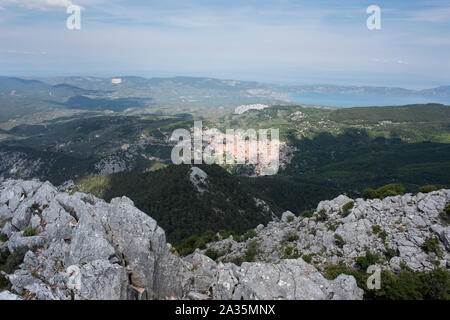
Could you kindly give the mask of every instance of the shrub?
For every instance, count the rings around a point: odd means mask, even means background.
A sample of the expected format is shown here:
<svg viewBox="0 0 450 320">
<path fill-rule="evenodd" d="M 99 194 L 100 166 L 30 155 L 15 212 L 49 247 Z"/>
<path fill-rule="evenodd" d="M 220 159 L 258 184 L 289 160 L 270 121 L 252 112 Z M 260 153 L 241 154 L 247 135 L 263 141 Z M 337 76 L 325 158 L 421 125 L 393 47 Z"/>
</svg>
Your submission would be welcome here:
<svg viewBox="0 0 450 320">
<path fill-rule="evenodd" d="M 4 276 L 0 273 L 0 291 L 5 290 L 10 290 L 11 288 L 11 284 L 9 280 Z"/>
<path fill-rule="evenodd" d="M 412 272 L 412 270 L 405 261 L 401 260 L 399 265 L 401 269 L 401 270 L 405 271 L 409 271 Z"/>
<path fill-rule="evenodd" d="M 346 242 L 343 239 L 339 234 L 334 234 L 335 243 L 338 247 L 342 249 Z"/>
<path fill-rule="evenodd" d="M 450 272 L 444 268 L 438 268 L 428 272 L 414 273 L 409 270 L 403 270 L 398 275 L 384 269 L 381 273 L 381 290 L 369 290 L 366 285 L 366 281 L 370 275 L 363 271 L 350 269 L 346 266 L 342 264 L 328 265 L 324 271 L 324 276 L 329 280 L 333 280 L 341 274 L 345 274 L 354 276 L 357 282 L 358 287 L 364 289 L 364 299 L 368 300 L 372 299 L 385 300 L 417 300 L 421 299 L 428 300 L 450 300 Z"/>
<path fill-rule="evenodd" d="M 243 259 L 247 262 L 254 262 L 257 255 L 259 251 L 259 243 L 255 240 L 253 240 L 249 242 L 248 247 L 244 255 Z"/>
<path fill-rule="evenodd" d="M 4 242 L 8 241 L 8 236 L 6 234 L 0 233 L 0 242 Z"/>
<path fill-rule="evenodd" d="M 376 198 L 376 191 L 374 189 L 368 188 L 369 189 L 365 189 L 362 194 L 363 198 L 368 199 L 372 199 Z"/>
<path fill-rule="evenodd" d="M 418 276 L 422 283 L 421 293 L 423 299 L 438 300 L 450 300 L 450 272 L 443 268 L 437 268 L 432 271 L 426 273 L 422 273 Z"/>
<path fill-rule="evenodd" d="M 0 271 L 3 271 L 9 274 L 13 273 L 23 261 L 25 253 L 18 253 L 10 254 L 8 251 L 7 253 L 3 253 L 1 256 L 0 263 Z"/>
<path fill-rule="evenodd" d="M 400 274 L 396 275 L 390 271 L 383 270 L 381 274 L 381 280 L 382 288 L 379 290 L 371 290 L 369 294 L 373 299 L 377 299 L 400 300 L 417 300 L 422 298 L 420 291 L 421 285 L 419 278 L 412 273 L 407 271 L 401 272 Z"/>
<path fill-rule="evenodd" d="M 302 211 L 299 215 L 301 217 L 303 217 L 308 218 L 313 216 L 313 213 L 312 212 L 308 210 L 306 210 Z"/>
<path fill-rule="evenodd" d="M 287 222 L 290 223 L 294 221 L 294 216 L 293 215 L 289 215 L 286 219 Z"/>
<path fill-rule="evenodd" d="M 334 231 L 332 232 L 336 231 L 340 224 L 338 221 L 330 222 L 332 221 L 328 222 L 327 221 L 326 228 L 327 226 L 327 230 Z"/>
<path fill-rule="evenodd" d="M 395 300 L 446 300 L 450 299 L 450 272 L 447 270 L 438 268 L 428 272 L 416 273 L 409 271 L 403 271 L 397 275 L 389 271 L 382 271 L 381 278 L 382 289 L 380 290 L 367 291 L 366 298 Z"/>
<path fill-rule="evenodd" d="M 32 211 L 32 212 L 39 211 L 40 209 L 40 207 L 38 203 L 34 202 L 30 208 Z"/>
<path fill-rule="evenodd" d="M 383 230 L 379 233 L 379 237 L 383 240 L 384 243 L 386 240 L 388 235 L 386 231 L 384 230 Z"/>
<path fill-rule="evenodd" d="M 248 231 L 243 235 L 244 241 L 245 241 L 249 239 L 253 238 L 257 236 L 257 232 L 253 229 L 252 229 Z"/>
<path fill-rule="evenodd" d="M 403 185 L 399 184 L 389 184 L 384 186 L 383 186 L 375 190 L 371 189 L 365 189 L 363 192 L 363 197 L 367 199 L 373 199 L 377 198 L 379 199 L 383 199 L 389 196 L 403 195 L 405 192 Z"/>
<path fill-rule="evenodd" d="M 220 230 L 219 233 L 222 238 L 225 239 L 229 238 L 231 236 L 235 237 L 237 235 L 232 231 Z"/>
<path fill-rule="evenodd" d="M 388 261 L 392 259 L 394 257 L 398 256 L 398 251 L 395 249 L 385 246 L 385 255 Z"/>
<path fill-rule="evenodd" d="M 348 215 L 353 207 L 354 207 L 354 201 L 350 201 L 348 202 L 342 206 L 342 214 L 344 217 Z"/>
<path fill-rule="evenodd" d="M 450 217 L 450 202 L 448 202 L 445 207 L 444 210 L 444 212 L 448 215 L 446 216 Z"/>
<path fill-rule="evenodd" d="M 378 234 L 379 238 L 382 239 L 383 243 L 386 241 L 388 235 L 386 231 L 384 230 L 382 230 L 381 226 L 377 225 L 373 225 L 372 228 L 372 230 L 374 234 Z"/>
<path fill-rule="evenodd" d="M 205 255 L 212 259 L 212 260 L 216 260 L 223 255 L 222 253 L 215 250 L 211 248 L 208 248 L 205 253 Z"/>
<path fill-rule="evenodd" d="M 419 192 L 423 193 L 427 193 L 439 190 L 443 188 L 445 188 L 445 186 L 441 185 L 428 185 L 424 186 L 418 188 Z"/>
<path fill-rule="evenodd" d="M 235 257 L 230 258 L 226 258 L 221 262 L 226 263 L 232 263 L 238 266 L 239 266 L 244 262 L 244 258 L 239 256 L 237 256 Z"/>
<path fill-rule="evenodd" d="M 212 231 L 205 231 L 200 237 L 196 235 L 193 235 L 184 240 L 181 244 L 177 249 L 183 256 L 188 255 L 194 252 L 197 248 L 202 249 L 206 248 L 206 244 L 215 241 L 219 240 L 218 239 L 217 235 Z M 222 232 L 226 233 L 226 231 L 220 231 Z"/>
<path fill-rule="evenodd" d="M 192 253 L 198 248 L 203 249 L 206 245 L 206 244 L 203 239 L 195 235 L 192 235 L 184 241 L 183 242 L 179 249 L 179 250 L 183 256 L 188 255 Z"/>
<path fill-rule="evenodd" d="M 299 236 L 295 233 L 292 231 L 287 231 L 283 236 L 282 241 L 285 242 L 290 242 L 297 241 L 299 238 Z"/>
<path fill-rule="evenodd" d="M 305 262 L 310 263 L 312 262 L 312 254 L 307 254 L 309 255 L 303 255 L 302 258 Z"/>
<path fill-rule="evenodd" d="M 361 256 L 356 259 L 356 264 L 360 269 L 366 271 L 369 266 L 374 265 L 378 263 L 380 259 L 379 255 L 377 253 L 373 253 L 367 250 L 365 256 Z"/>
<path fill-rule="evenodd" d="M 36 233 L 34 229 L 30 227 L 26 227 L 23 231 L 23 236 L 26 237 L 30 237 L 35 235 Z"/>
<path fill-rule="evenodd" d="M 439 247 L 439 241 L 437 237 L 430 237 L 426 239 L 425 240 L 422 246 L 423 251 L 427 253 L 434 253 L 439 257 L 443 256 L 442 255 L 442 253 Z"/>
<path fill-rule="evenodd" d="M 298 248 L 290 246 L 285 248 L 284 253 L 283 259 L 298 259 L 300 256 Z"/>
<path fill-rule="evenodd" d="M 321 209 L 318 213 L 317 211 L 316 218 L 316 222 L 323 222 L 327 221 L 328 217 L 328 216 L 326 212 L 324 209 Z"/>
<path fill-rule="evenodd" d="M 204 241 L 205 243 L 214 242 L 212 241 L 217 241 L 218 239 L 217 235 L 212 231 L 210 230 L 205 232 L 204 232 L 201 237 Z"/>
<path fill-rule="evenodd" d="M 327 266 L 324 271 L 324 277 L 329 280 L 333 280 L 341 274 L 346 274 L 351 275 L 354 273 L 344 265 L 342 264 L 333 264 Z"/>
<path fill-rule="evenodd" d="M 372 228 L 372 230 L 374 234 L 378 234 L 381 230 L 381 226 L 377 225 L 373 225 Z"/>
<path fill-rule="evenodd" d="M 379 188 L 376 190 L 378 197 L 378 198 L 382 199 L 389 196 L 403 195 L 405 192 L 405 188 L 400 184 L 389 184 Z"/>
</svg>

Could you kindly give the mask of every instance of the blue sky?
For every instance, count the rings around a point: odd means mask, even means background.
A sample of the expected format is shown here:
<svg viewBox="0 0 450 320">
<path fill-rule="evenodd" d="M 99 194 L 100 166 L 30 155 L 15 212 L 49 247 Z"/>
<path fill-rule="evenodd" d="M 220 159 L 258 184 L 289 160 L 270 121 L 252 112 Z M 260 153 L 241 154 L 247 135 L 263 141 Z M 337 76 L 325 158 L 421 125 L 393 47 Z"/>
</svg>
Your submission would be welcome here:
<svg viewBox="0 0 450 320">
<path fill-rule="evenodd" d="M 94 0 L 0 0 L 0 75 L 35 76 L 85 75 L 110 76 L 122 75 L 159 76 L 189 75 L 262 81 L 275 83 L 314 84 L 319 83 L 392 86 L 423 88 L 450 84 L 450 1 L 377 1 L 354 1 L 350 0 L 332 1 L 249 1 L 239 0 L 208 1 Z M 66 7 L 72 3 L 82 7 L 82 30 L 71 31 L 66 28 Z M 366 23 L 368 16 L 365 9 L 370 5 L 378 5 L 381 9 L 381 30 L 367 30 Z"/>
</svg>

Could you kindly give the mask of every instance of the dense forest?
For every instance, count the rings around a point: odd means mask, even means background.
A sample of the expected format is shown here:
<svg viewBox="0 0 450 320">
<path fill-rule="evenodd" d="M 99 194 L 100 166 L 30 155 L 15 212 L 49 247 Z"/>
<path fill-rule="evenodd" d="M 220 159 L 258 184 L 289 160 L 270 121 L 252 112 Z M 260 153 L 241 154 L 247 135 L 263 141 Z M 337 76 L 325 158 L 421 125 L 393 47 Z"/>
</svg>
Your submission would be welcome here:
<svg viewBox="0 0 450 320">
<path fill-rule="evenodd" d="M 126 196 L 132 199 L 137 207 L 155 219 L 166 232 L 168 241 L 177 244 L 192 235 L 200 235 L 207 231 L 211 230 L 216 232 L 222 229 L 231 230 L 239 234 L 245 232 L 261 223 L 266 223 L 272 219 L 272 213 L 266 211 L 264 207 L 257 204 L 255 200 L 256 195 L 246 186 L 222 168 L 216 165 L 208 166 L 203 165 L 198 166 L 208 174 L 204 187 L 205 192 L 199 192 L 189 178 L 191 166 L 185 165 L 177 166 L 173 165 L 156 171 L 143 173 L 133 172 L 124 172 L 108 175 L 91 175 L 80 180 L 77 184 L 77 190 L 92 193 L 108 201 L 115 197 Z"/>
<path fill-rule="evenodd" d="M 270 199 L 284 210 L 290 210 L 294 212 L 315 208 L 320 200 L 333 198 L 340 194 L 346 194 L 352 197 L 361 197 L 364 189 L 373 188 L 392 183 L 402 183 L 408 192 L 417 192 L 420 186 L 431 184 L 437 184 L 446 185 L 450 184 L 450 144 L 427 142 L 407 143 L 397 138 L 387 139 L 383 137 L 372 138 L 365 130 L 349 129 L 345 133 L 335 136 L 328 133 L 317 134 L 313 139 L 305 138 L 293 141 L 300 152 L 296 153 L 292 163 L 288 165 L 286 170 L 280 171 L 278 175 L 255 178 L 240 178 L 251 185 L 254 190 L 259 192 Z"/>
</svg>

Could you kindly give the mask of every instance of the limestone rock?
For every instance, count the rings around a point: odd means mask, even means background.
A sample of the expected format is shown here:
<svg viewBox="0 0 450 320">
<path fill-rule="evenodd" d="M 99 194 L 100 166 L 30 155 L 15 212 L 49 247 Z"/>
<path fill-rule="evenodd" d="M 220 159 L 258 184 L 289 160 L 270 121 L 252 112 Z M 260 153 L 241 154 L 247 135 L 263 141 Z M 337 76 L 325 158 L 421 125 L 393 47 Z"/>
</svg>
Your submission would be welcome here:
<svg viewBox="0 0 450 320">
<path fill-rule="evenodd" d="M 337 263 L 339 254 L 345 254 L 346 259 L 353 259 L 360 255 L 364 247 L 369 245 L 380 250 L 384 248 L 379 236 L 369 232 L 375 224 L 382 225 L 386 232 L 386 242 L 400 252 L 400 257 L 416 269 L 431 267 L 426 263 L 429 256 L 416 250 L 432 232 L 427 227 L 437 223 L 438 212 L 450 197 L 450 191 L 439 191 L 430 199 L 430 195 L 410 196 L 416 207 L 404 211 L 406 199 L 401 197 L 380 201 L 356 201 L 352 214 L 344 218 L 340 213 L 342 205 L 351 200 L 344 196 L 318 204 L 318 211 L 324 209 L 328 217 L 326 221 L 316 219 L 317 213 L 311 218 L 302 219 L 287 211 L 281 219 L 257 227 L 255 237 L 239 243 L 230 237 L 207 245 L 227 253 L 218 264 L 198 251 L 187 257 L 181 258 L 171 253 L 164 232 L 152 218 L 136 208 L 131 200 L 125 197 L 113 199 L 108 203 L 91 195 L 80 193 L 69 194 L 59 191 L 48 182 L 7 180 L 0 183 L 0 212 L 2 219 L 6 217 L 2 231 L 9 237 L 2 249 L 23 256 L 23 263 L 8 278 L 12 285 L 11 293 L 1 293 L 5 298 L 16 293 L 19 298 L 46 300 L 87 299 L 247 299 L 361 299 L 363 293 L 352 276 L 342 275 L 331 281 L 326 279 L 313 265 L 305 262 L 299 255 L 313 254 L 315 264 Z M 250 242 L 259 244 L 257 261 L 240 265 L 225 261 L 240 260 Z M 399 218 L 402 224 L 409 224 L 408 232 L 399 235 L 394 229 Z M 282 260 L 287 246 L 291 246 L 297 256 Z M 24 238 L 22 229 L 31 226 L 37 234 Z M 448 232 L 441 228 L 439 232 L 441 240 L 448 239 Z M 337 244 L 335 234 L 339 235 L 344 243 Z M 401 263 L 392 259 L 392 266 Z"/>
<path fill-rule="evenodd" d="M 19 296 L 11 293 L 12 292 L 6 291 L 1 291 L 0 294 L 0 302 L 1 300 L 6 301 L 4 300 L 12 301 L 17 300 L 21 300 L 23 299 Z"/>
<path fill-rule="evenodd" d="M 308 256 L 314 265 L 322 268 L 330 264 L 344 263 L 349 266 L 353 266 L 357 258 L 365 255 L 367 250 L 378 254 L 387 261 L 380 267 L 398 272 L 401 264 L 405 264 L 412 269 L 419 272 L 434 269 L 437 262 L 442 266 L 450 265 L 450 229 L 440 217 L 446 204 L 450 201 L 450 190 L 443 189 L 425 194 L 420 193 L 416 195 L 406 194 L 402 196 L 388 197 L 382 200 L 378 199 L 369 200 L 357 199 L 353 200 L 343 195 L 331 200 L 320 202 L 312 217 L 295 217 L 288 223 L 289 212 L 285 212 L 281 220 L 269 222 L 266 227 L 260 226 L 257 230 L 257 236 L 244 242 L 237 242 L 232 239 L 223 239 L 207 245 L 207 248 L 226 253 L 218 259 L 224 262 L 237 260 L 243 257 L 250 244 L 256 242 L 258 246 L 257 261 L 278 263 L 289 253 L 293 256 Z M 433 253 L 422 250 L 425 240 L 436 236 L 439 238 L 438 248 L 444 255 L 440 258 Z M 354 207 L 346 217 L 342 213 L 342 205 L 354 200 Z"/>
</svg>

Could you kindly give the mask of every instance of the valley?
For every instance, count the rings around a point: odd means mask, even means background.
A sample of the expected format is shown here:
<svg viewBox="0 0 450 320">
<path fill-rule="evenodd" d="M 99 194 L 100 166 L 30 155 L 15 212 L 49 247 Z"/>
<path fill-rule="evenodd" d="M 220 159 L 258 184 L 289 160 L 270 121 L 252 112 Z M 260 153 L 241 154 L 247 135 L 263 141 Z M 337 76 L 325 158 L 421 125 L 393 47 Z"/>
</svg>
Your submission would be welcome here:
<svg viewBox="0 0 450 320">
<path fill-rule="evenodd" d="M 9 183 L 15 179 L 48 181 L 56 186 L 58 192 L 71 195 L 89 194 L 111 203 L 122 197 L 128 197 L 135 207 L 154 219 L 163 228 L 173 254 L 192 259 L 199 259 L 199 252 L 214 260 L 239 264 L 243 262 L 268 263 L 284 268 L 285 260 L 300 258 L 310 263 L 330 281 L 335 280 L 338 272 L 355 277 L 360 287 L 366 278 L 354 264 L 365 252 L 360 239 L 346 249 L 339 239 L 345 242 L 353 241 L 346 231 L 351 222 L 336 214 L 346 201 L 359 204 L 352 213 L 371 211 L 378 204 L 367 199 L 367 195 L 382 186 L 389 194 L 391 186 L 401 186 L 402 193 L 393 192 L 392 196 L 414 197 L 420 190 L 450 189 L 450 106 L 435 103 L 394 106 L 339 108 L 284 102 L 285 88 L 253 83 L 198 78 L 150 79 L 124 77 L 119 80 L 77 78 L 26 80 L 0 78 L 3 86 L 0 92 L 0 183 Z M 170 139 L 174 129 L 185 129 L 193 133 L 194 121 L 202 120 L 204 132 L 216 128 L 224 132 L 228 129 L 279 129 L 280 151 L 280 167 L 276 175 L 261 176 L 259 166 L 248 164 L 196 165 L 173 165 L 170 155 L 176 142 Z M 391 244 L 378 248 L 384 257 L 385 277 L 396 277 L 388 272 L 398 272 L 399 259 L 406 260 L 420 279 L 440 270 L 430 267 L 437 259 L 428 255 L 419 267 L 419 262 L 401 254 L 406 241 L 395 237 L 395 221 L 384 221 L 381 226 L 386 229 L 400 252 L 391 258 Z M 323 252 L 310 237 L 321 229 L 321 244 L 333 237 L 337 246 Z M 294 234 L 296 228 L 303 232 L 286 240 L 287 236 L 273 237 L 285 229 Z M 433 210 L 433 218 L 426 224 L 441 223 L 445 229 L 448 222 L 436 220 L 437 213 Z M 333 91 L 335 87 L 314 88 L 308 90 Z M 392 298 L 393 292 L 383 291 L 381 298 Z M 366 290 L 365 298 L 378 298 Z M 384 212 L 392 205 L 383 200 Z M 376 230 L 379 220 L 370 220 Z M 350 250 L 358 251 L 358 256 L 349 255 Z M 448 199 L 448 194 L 443 191 L 438 195 Z M 433 235 L 421 232 L 421 239 Z M 411 198 L 415 204 L 423 198 Z M 445 201 L 440 199 L 438 212 Z M 351 88 L 339 88 L 350 92 Z"/>
</svg>

